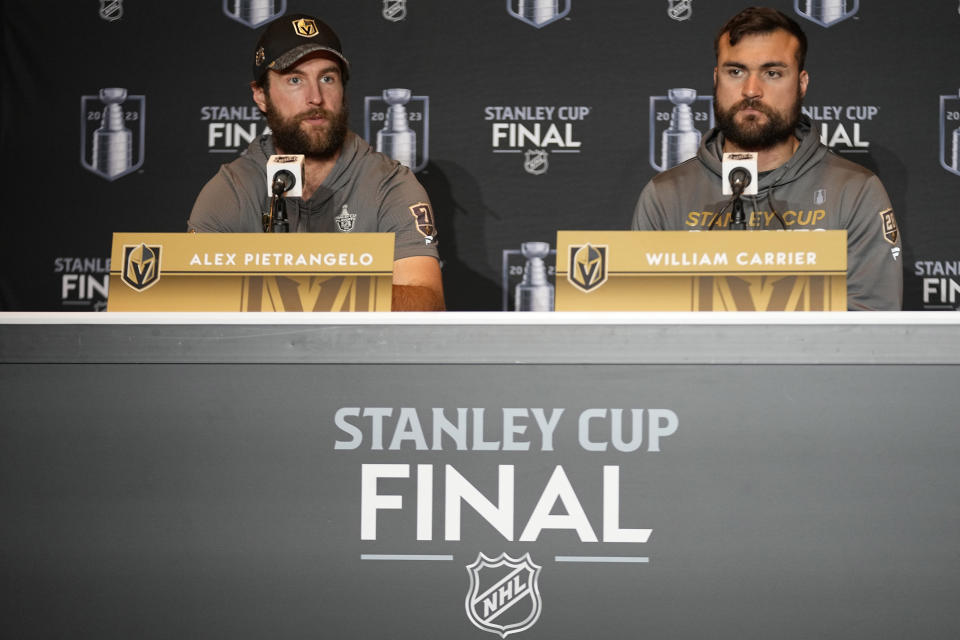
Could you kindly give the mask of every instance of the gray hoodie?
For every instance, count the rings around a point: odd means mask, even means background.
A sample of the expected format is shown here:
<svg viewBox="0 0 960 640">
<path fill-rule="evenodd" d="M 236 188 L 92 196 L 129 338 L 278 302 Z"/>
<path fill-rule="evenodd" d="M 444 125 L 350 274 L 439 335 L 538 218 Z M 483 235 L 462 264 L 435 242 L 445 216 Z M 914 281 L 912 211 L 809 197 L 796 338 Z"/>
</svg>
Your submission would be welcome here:
<svg viewBox="0 0 960 640">
<path fill-rule="evenodd" d="M 287 198 L 290 230 L 301 232 L 395 232 L 395 260 L 411 256 L 427 255 L 437 257 L 436 230 L 431 206 L 427 194 L 409 169 L 373 149 L 353 132 L 349 132 L 334 167 L 329 175 L 307 201 L 297 198 Z M 253 140 L 243 155 L 224 165 L 204 187 L 196 200 L 188 222 L 188 229 L 203 232 L 262 232 L 261 214 L 269 207 L 266 179 L 267 158 L 276 152 L 270 134 Z"/>
<path fill-rule="evenodd" d="M 846 229 L 848 244 L 847 294 L 849 310 L 900 310 L 902 305 L 901 239 L 888 196 L 878 177 L 863 167 L 833 154 L 821 143 L 810 119 L 802 115 L 795 135 L 801 142 L 792 158 L 777 169 L 761 174 L 756 195 L 743 197 L 748 229 L 785 229 L 789 230 Z M 721 194 L 721 175 L 723 136 L 716 128 L 704 137 L 696 157 L 654 177 L 641 192 L 631 225 L 634 230 L 707 230 L 730 198 Z M 729 226 L 730 214 L 728 208 L 712 227 L 716 230 Z"/>
</svg>

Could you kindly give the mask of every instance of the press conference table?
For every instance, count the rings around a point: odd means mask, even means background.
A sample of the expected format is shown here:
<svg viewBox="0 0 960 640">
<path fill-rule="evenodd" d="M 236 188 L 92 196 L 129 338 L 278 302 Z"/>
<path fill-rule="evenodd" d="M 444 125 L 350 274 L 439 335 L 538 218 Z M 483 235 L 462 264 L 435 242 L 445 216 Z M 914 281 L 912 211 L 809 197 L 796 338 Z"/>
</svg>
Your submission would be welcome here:
<svg viewBox="0 0 960 640">
<path fill-rule="evenodd" d="M 960 314 L 948 312 L 895 313 L 699 314 L 451 314 L 0 314 L 0 561 L 5 579 L 0 597 L 0 635 L 7 637 L 238 637 L 476 638 L 515 634 L 519 638 L 724 637 L 960 638 L 960 423 Z"/>
</svg>

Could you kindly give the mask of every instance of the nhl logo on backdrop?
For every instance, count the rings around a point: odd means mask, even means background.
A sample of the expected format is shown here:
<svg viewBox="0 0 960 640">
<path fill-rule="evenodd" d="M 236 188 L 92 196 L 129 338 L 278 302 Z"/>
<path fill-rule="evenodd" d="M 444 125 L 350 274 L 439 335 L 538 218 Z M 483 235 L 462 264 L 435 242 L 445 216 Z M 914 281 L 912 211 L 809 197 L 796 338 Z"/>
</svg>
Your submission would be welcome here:
<svg viewBox="0 0 960 640">
<path fill-rule="evenodd" d="M 943 168 L 956 175 L 960 175 L 960 91 L 956 94 L 940 96 L 940 163 Z"/>
<path fill-rule="evenodd" d="M 668 6 L 667 13 L 670 18 L 677 21 L 684 21 L 689 20 L 692 16 L 692 0 L 668 0 Z"/>
<path fill-rule="evenodd" d="M 650 96 L 650 134 L 649 141 L 650 153 L 649 160 L 652 167 L 661 172 L 673 167 L 691 158 L 695 157 L 703 134 L 714 126 L 713 96 L 698 96 L 697 90 L 686 88 L 674 88 L 667 91 L 667 96 Z"/>
<path fill-rule="evenodd" d="M 105 88 L 100 90 L 98 95 L 81 96 L 81 164 L 88 170 L 112 182 L 140 168 L 144 160 L 145 120 L 145 97 L 141 95 L 128 95 L 126 88 Z"/>
<path fill-rule="evenodd" d="M 859 11 L 859 0 L 794 0 L 796 13 L 809 20 L 824 27 L 829 27 L 853 16 Z"/>
<path fill-rule="evenodd" d="M 134 290 L 139 292 L 147 289 L 157 283 L 160 278 L 161 266 L 160 261 L 161 245 L 149 246 L 142 243 L 138 245 L 123 245 L 123 262 L 120 276 L 122 281 Z"/>
<path fill-rule="evenodd" d="M 411 90 L 403 88 L 385 89 L 380 96 L 366 96 L 364 102 L 364 139 L 377 150 L 416 172 L 423 170 L 429 162 L 429 96 L 413 96 Z"/>
<path fill-rule="evenodd" d="M 287 6 L 287 0 L 223 0 L 223 11 L 225 15 L 251 28 L 256 28 L 285 13 Z"/>
<path fill-rule="evenodd" d="M 535 149 L 525 151 L 524 160 L 524 169 L 529 173 L 533 175 L 541 175 L 546 173 L 549 167 L 548 152 L 543 149 Z"/>
<path fill-rule="evenodd" d="M 538 29 L 563 18 L 569 14 L 571 7 L 572 0 L 506 0 L 507 12 L 512 16 Z"/>
<path fill-rule="evenodd" d="M 111 22 L 115 22 L 121 19 L 123 15 L 123 11 L 122 0 L 100 0 L 99 14 L 102 19 Z"/>
<path fill-rule="evenodd" d="M 541 566 L 535 565 L 528 552 L 520 558 L 513 558 L 502 552 L 496 559 L 487 558 L 481 551 L 474 563 L 466 567 L 470 580 L 470 586 L 465 602 L 467 617 L 479 629 L 496 634 L 503 638 L 530 628 L 536 623 L 541 613 L 542 603 L 538 583 Z"/>
<path fill-rule="evenodd" d="M 399 22 L 405 19 L 407 15 L 407 9 L 406 4 L 407 0 L 383 0 L 383 4 L 382 15 L 384 19 L 393 22 Z"/>
<path fill-rule="evenodd" d="M 606 282 L 608 274 L 608 247 L 604 245 L 570 245 L 568 249 L 569 253 L 568 280 L 573 286 L 585 292 L 589 292 L 601 286 Z"/>
</svg>

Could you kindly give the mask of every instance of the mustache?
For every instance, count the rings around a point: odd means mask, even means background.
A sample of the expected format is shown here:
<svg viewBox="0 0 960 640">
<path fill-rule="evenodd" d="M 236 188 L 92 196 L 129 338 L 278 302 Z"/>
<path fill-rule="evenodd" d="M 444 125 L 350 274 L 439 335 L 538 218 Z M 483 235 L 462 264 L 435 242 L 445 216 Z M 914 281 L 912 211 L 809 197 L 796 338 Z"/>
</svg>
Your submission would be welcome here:
<svg viewBox="0 0 960 640">
<path fill-rule="evenodd" d="M 297 114 L 297 121 L 303 121 L 308 119 L 321 118 L 329 120 L 333 120 L 333 113 L 325 109 L 319 108 Z"/>
<path fill-rule="evenodd" d="M 757 99 L 753 98 L 748 98 L 742 100 L 734 105 L 730 110 L 731 113 L 735 113 L 743 110 L 750 109 L 758 111 L 768 116 L 775 115 L 770 107 L 764 104 Z"/>
</svg>

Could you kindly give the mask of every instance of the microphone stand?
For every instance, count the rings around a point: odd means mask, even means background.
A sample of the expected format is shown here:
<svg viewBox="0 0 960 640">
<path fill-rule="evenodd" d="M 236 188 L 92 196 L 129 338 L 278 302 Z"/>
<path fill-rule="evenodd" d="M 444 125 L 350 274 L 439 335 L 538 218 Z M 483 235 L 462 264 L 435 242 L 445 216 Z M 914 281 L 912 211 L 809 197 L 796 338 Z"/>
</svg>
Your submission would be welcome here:
<svg viewBox="0 0 960 640">
<path fill-rule="evenodd" d="M 271 200 L 269 213 L 264 216 L 263 223 L 263 231 L 269 233 L 284 233 L 289 232 L 289 225 L 286 210 L 286 200 L 282 195 L 287 189 L 282 179 L 277 178 L 273 183 L 272 188 L 273 194 Z"/>
<path fill-rule="evenodd" d="M 733 230 L 746 230 L 746 222 L 742 198 L 742 188 L 734 192 L 733 200 L 733 204 L 731 221 L 729 229 Z"/>
</svg>

